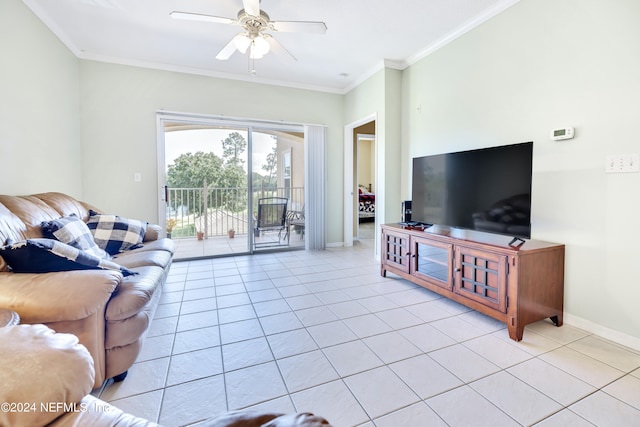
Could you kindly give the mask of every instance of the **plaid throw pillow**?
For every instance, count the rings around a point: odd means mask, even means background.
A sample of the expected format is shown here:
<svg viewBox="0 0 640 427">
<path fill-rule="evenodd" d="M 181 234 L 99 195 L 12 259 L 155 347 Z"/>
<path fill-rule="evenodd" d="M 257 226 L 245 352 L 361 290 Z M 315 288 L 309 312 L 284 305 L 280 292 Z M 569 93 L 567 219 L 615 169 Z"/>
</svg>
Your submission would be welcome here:
<svg viewBox="0 0 640 427">
<path fill-rule="evenodd" d="M 125 276 L 138 274 L 111 261 L 97 257 L 79 249 L 52 239 L 30 239 L 18 243 L 5 246 L 0 248 L 0 254 L 12 270 L 17 273 L 43 273 L 76 270 L 100 269 L 120 271 Z"/>
<path fill-rule="evenodd" d="M 42 222 L 41 225 L 44 237 L 51 239 L 55 239 L 61 242 L 87 252 L 92 255 L 106 259 L 110 259 L 110 255 L 108 254 L 95 243 L 93 236 L 87 225 L 79 218 L 74 213 L 72 215 L 55 220 Z"/>
<path fill-rule="evenodd" d="M 95 243 L 109 254 L 114 255 L 122 251 L 134 249 L 141 246 L 147 227 L 147 223 L 142 221 L 124 218 L 114 215 L 99 214 L 90 210 L 90 216 L 87 225 L 93 235 Z"/>
</svg>

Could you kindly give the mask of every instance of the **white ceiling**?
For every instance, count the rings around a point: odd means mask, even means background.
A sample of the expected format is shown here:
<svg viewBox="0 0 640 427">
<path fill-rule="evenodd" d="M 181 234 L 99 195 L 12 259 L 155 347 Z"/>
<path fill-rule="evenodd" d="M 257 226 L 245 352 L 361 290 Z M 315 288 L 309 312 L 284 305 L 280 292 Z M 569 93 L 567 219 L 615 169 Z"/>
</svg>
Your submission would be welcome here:
<svg viewBox="0 0 640 427">
<path fill-rule="evenodd" d="M 270 33 L 298 59 L 291 64 L 272 53 L 255 62 L 256 76 L 248 75 L 248 57 L 236 51 L 228 61 L 216 60 L 215 56 L 239 30 L 239 26 L 171 19 L 169 13 L 174 10 L 234 18 L 242 7 L 241 0 L 22 0 L 60 39 L 79 58 L 281 85 L 344 93 L 386 65 L 392 68 L 403 69 L 520 0 L 262 0 L 261 7 L 274 21 L 324 21 L 328 28 L 325 35 L 294 33 Z"/>
</svg>

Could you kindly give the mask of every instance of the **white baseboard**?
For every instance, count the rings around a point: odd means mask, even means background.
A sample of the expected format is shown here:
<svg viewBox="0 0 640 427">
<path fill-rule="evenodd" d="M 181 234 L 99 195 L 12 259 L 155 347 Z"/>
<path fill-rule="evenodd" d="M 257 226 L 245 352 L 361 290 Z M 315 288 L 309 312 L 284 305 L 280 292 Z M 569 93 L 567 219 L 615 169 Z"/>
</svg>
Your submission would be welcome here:
<svg viewBox="0 0 640 427">
<path fill-rule="evenodd" d="M 342 247 L 344 246 L 344 242 L 333 242 L 331 243 L 326 243 L 325 247 L 332 247 L 330 248 L 337 247 Z"/>
<path fill-rule="evenodd" d="M 630 348 L 637 351 L 640 351 L 640 338 L 628 335 L 618 331 L 610 329 L 585 319 L 569 314 L 565 312 L 563 318 L 564 323 L 584 330 L 616 343 Z"/>
</svg>

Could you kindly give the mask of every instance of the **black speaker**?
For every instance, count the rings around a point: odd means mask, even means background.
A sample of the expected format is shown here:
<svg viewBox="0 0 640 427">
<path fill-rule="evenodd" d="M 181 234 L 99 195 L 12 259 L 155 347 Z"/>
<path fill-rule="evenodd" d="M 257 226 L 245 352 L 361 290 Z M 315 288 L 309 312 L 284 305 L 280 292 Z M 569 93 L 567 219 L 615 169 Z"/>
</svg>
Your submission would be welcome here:
<svg viewBox="0 0 640 427">
<path fill-rule="evenodd" d="M 411 221 L 412 211 L 412 204 L 411 200 L 407 200 L 402 202 L 402 209 L 401 220 L 404 224 Z"/>
</svg>

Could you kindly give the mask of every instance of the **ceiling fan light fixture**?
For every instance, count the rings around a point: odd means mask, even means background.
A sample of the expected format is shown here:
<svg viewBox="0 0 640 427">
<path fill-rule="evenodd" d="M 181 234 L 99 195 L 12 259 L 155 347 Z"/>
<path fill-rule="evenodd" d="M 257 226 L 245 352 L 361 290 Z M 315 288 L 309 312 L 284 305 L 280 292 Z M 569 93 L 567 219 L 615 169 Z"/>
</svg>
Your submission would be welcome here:
<svg viewBox="0 0 640 427">
<path fill-rule="evenodd" d="M 172 11 L 169 15 L 175 19 L 184 19 L 234 25 L 242 27 L 241 33 L 235 35 L 216 55 L 217 60 L 228 60 L 236 50 L 244 54 L 248 54 L 249 63 L 253 63 L 255 59 L 261 59 L 270 51 L 289 60 L 296 61 L 297 59 L 272 36 L 268 31 L 297 32 L 302 32 L 318 34 L 323 34 L 328 30 L 325 22 L 305 21 L 272 21 L 267 13 L 260 9 L 260 0 L 241 0 L 243 7 L 237 14 L 237 19 L 188 12 Z M 255 70 L 250 66 L 250 73 L 255 74 Z M 116 1 L 114 0 L 92 0 L 96 1 Z"/>
<path fill-rule="evenodd" d="M 253 45 L 252 45 L 250 49 L 249 58 L 252 59 L 262 59 L 264 56 L 264 54 L 263 54 L 256 49 L 255 49 Z"/>
<path fill-rule="evenodd" d="M 251 59 L 260 59 L 264 57 L 268 53 L 270 49 L 270 45 L 266 39 L 261 35 L 259 35 L 252 39 L 249 47 L 251 47 L 250 54 Z"/>
<path fill-rule="evenodd" d="M 244 54 L 246 53 L 248 49 L 252 42 L 248 35 L 246 34 L 238 34 L 234 39 L 234 43 L 237 50 Z"/>
</svg>

